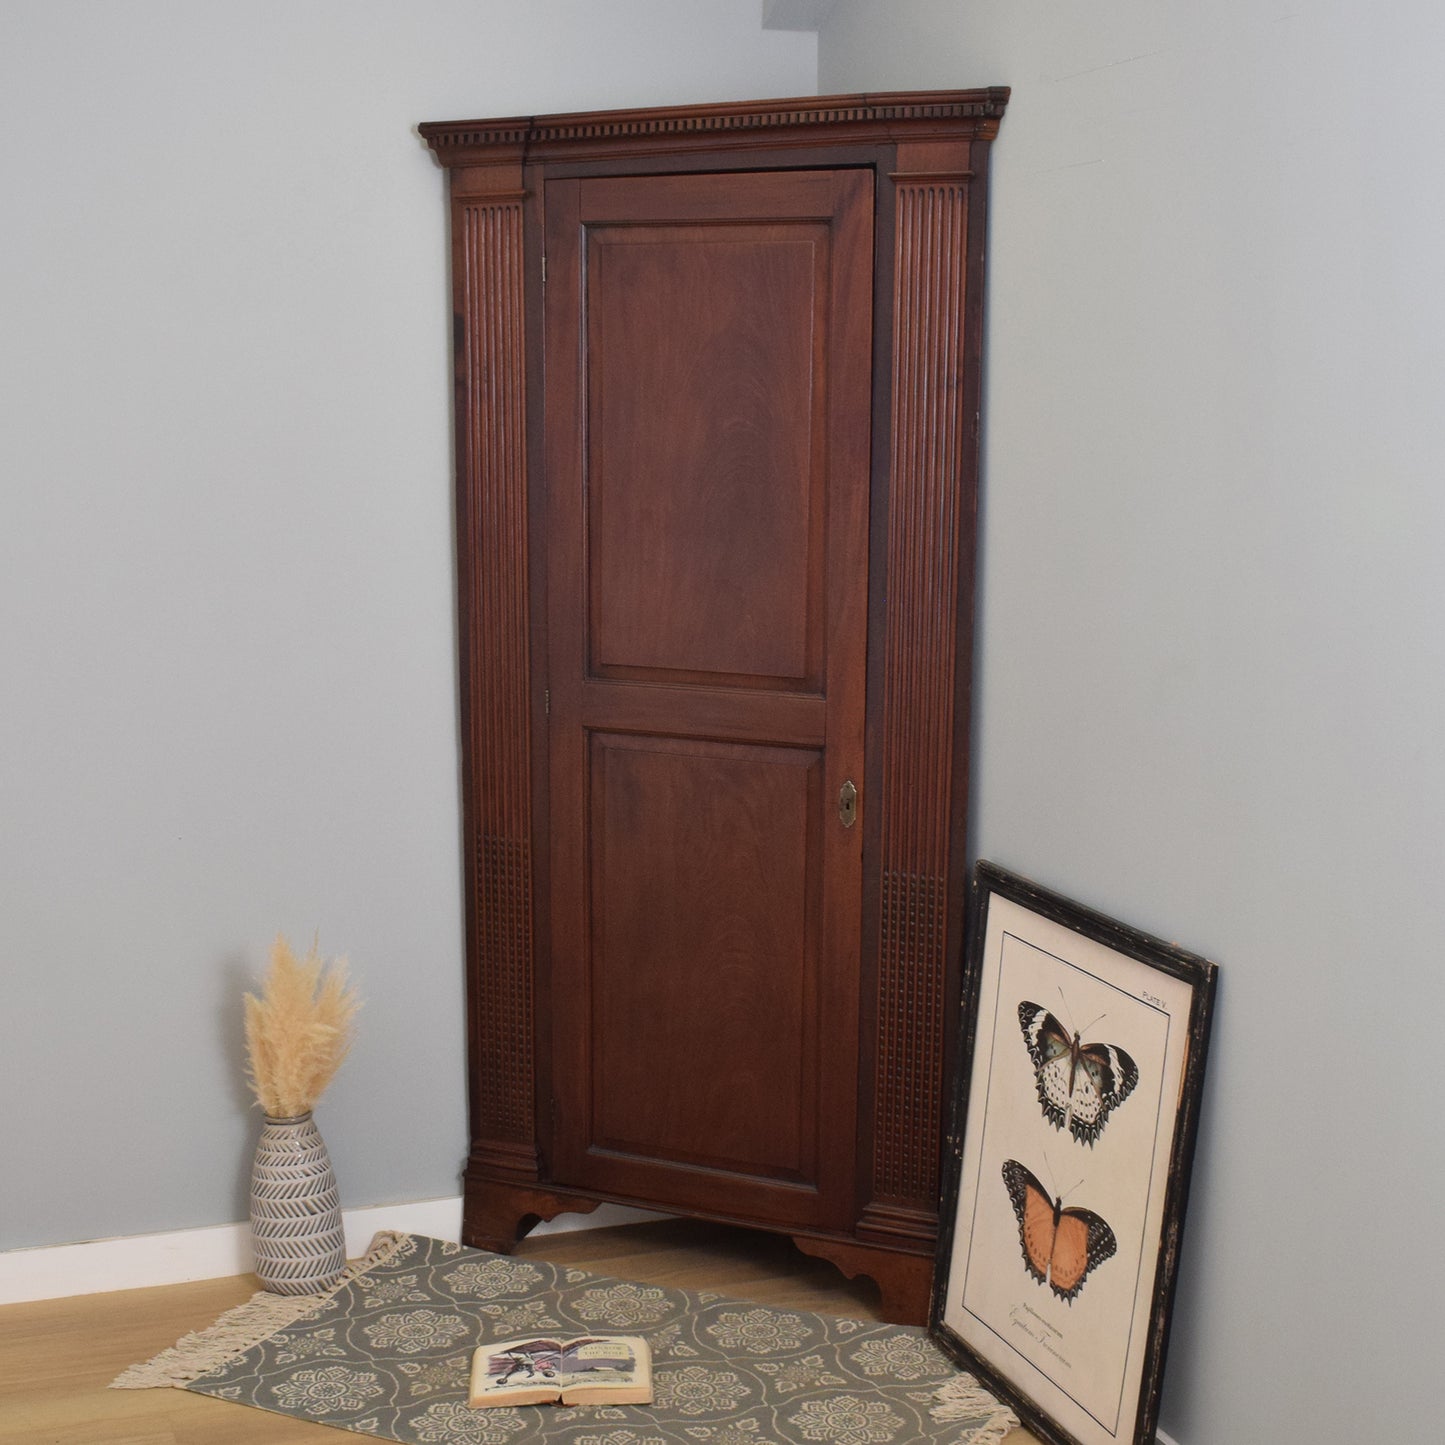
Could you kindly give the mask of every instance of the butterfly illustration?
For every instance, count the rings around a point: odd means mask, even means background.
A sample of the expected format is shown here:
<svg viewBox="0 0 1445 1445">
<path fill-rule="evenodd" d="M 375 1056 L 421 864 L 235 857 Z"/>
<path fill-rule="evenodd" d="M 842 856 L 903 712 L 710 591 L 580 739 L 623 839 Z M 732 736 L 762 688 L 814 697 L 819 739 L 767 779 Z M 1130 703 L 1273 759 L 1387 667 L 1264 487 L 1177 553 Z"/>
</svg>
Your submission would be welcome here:
<svg viewBox="0 0 1445 1445">
<path fill-rule="evenodd" d="M 1059 1129 L 1066 1129 L 1081 1143 L 1095 1144 L 1112 1110 L 1126 1099 L 1138 1082 L 1139 1074 L 1134 1060 L 1124 1051 L 1108 1043 L 1081 1043 L 1078 1031 L 1070 1035 L 1052 1014 L 1038 1004 L 1025 1000 L 1018 1005 L 1018 1017 L 1036 1074 L 1037 1092 L 1045 1117 Z"/>
<path fill-rule="evenodd" d="M 1002 1165 L 1002 1174 L 1018 1222 L 1024 1262 L 1030 1274 L 1071 1305 L 1090 1271 L 1117 1252 L 1116 1236 L 1103 1218 L 1089 1210 L 1063 1207 L 1061 1199 L 1051 1199 L 1036 1176 L 1017 1160 L 1009 1159 Z"/>
</svg>

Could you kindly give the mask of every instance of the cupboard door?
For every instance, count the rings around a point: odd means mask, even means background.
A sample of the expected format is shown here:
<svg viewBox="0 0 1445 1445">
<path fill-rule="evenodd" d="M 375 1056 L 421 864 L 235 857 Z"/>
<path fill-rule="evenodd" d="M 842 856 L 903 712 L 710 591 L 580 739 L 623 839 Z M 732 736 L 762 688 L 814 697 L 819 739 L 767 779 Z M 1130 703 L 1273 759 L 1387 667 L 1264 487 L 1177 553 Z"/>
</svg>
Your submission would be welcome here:
<svg viewBox="0 0 1445 1445">
<path fill-rule="evenodd" d="M 855 1214 L 862 825 L 845 823 L 839 795 L 863 782 L 871 368 L 872 174 L 860 170 L 556 179 L 545 183 L 545 427 L 552 1067 L 552 1174 L 575 1188 L 795 1226 L 850 1227 Z"/>
</svg>

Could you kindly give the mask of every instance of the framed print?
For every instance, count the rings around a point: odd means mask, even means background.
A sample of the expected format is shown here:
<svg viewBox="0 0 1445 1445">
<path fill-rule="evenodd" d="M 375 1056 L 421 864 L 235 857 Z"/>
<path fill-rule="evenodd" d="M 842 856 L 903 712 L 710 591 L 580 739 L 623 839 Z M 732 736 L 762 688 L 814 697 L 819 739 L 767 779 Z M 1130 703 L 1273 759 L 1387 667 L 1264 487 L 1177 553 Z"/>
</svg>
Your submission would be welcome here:
<svg viewBox="0 0 1445 1445">
<path fill-rule="evenodd" d="M 935 1341 L 1012 1404 L 1027 1427 L 1052 1445 L 1148 1445 L 1154 1434 L 1217 966 L 1041 889 L 984 861 L 975 868 L 960 1058 L 945 1165 L 944 1200 L 930 1326 Z"/>
</svg>

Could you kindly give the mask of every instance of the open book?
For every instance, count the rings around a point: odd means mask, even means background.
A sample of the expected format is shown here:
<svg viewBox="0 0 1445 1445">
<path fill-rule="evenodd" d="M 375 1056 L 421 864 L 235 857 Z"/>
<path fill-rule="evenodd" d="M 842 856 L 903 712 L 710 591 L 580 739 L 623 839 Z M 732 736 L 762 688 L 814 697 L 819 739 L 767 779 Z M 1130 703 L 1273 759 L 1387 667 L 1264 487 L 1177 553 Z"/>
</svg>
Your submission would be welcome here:
<svg viewBox="0 0 1445 1445">
<path fill-rule="evenodd" d="M 513 1406 L 552 1402 L 563 1404 L 644 1404 L 652 1400 L 650 1351 L 645 1339 L 631 1336 L 586 1336 L 570 1339 L 532 1337 L 480 1346 L 473 1354 L 469 1403 L 473 1408 L 495 1405 Z"/>
</svg>

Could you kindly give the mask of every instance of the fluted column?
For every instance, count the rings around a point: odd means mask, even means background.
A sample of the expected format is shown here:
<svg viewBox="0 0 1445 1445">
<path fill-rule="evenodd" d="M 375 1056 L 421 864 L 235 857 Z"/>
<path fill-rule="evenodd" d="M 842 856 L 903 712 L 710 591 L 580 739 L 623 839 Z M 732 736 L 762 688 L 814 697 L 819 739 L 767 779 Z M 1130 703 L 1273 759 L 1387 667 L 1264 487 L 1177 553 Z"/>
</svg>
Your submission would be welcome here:
<svg viewBox="0 0 1445 1445">
<path fill-rule="evenodd" d="M 869 1233 L 925 1245 L 935 1234 L 946 1082 L 943 1077 L 950 954 L 961 942 L 950 934 L 950 851 L 955 833 L 954 820 L 958 667 L 968 667 L 968 649 L 959 654 L 961 592 L 972 583 L 975 430 L 968 403 L 965 315 L 968 296 L 969 173 L 895 175 L 891 445 L 887 513 L 886 599 L 879 849 L 878 952 L 871 1196 L 859 1225 Z"/>
<path fill-rule="evenodd" d="M 458 523 L 463 545 L 461 634 L 471 644 L 464 658 L 464 724 L 471 739 L 468 820 L 469 925 L 475 962 L 470 998 L 472 1163 L 523 1178 L 536 1178 L 535 1042 L 530 637 L 527 506 L 526 365 L 522 196 L 517 192 L 467 194 L 467 172 L 458 172 L 453 186 L 458 306 Z"/>
</svg>

